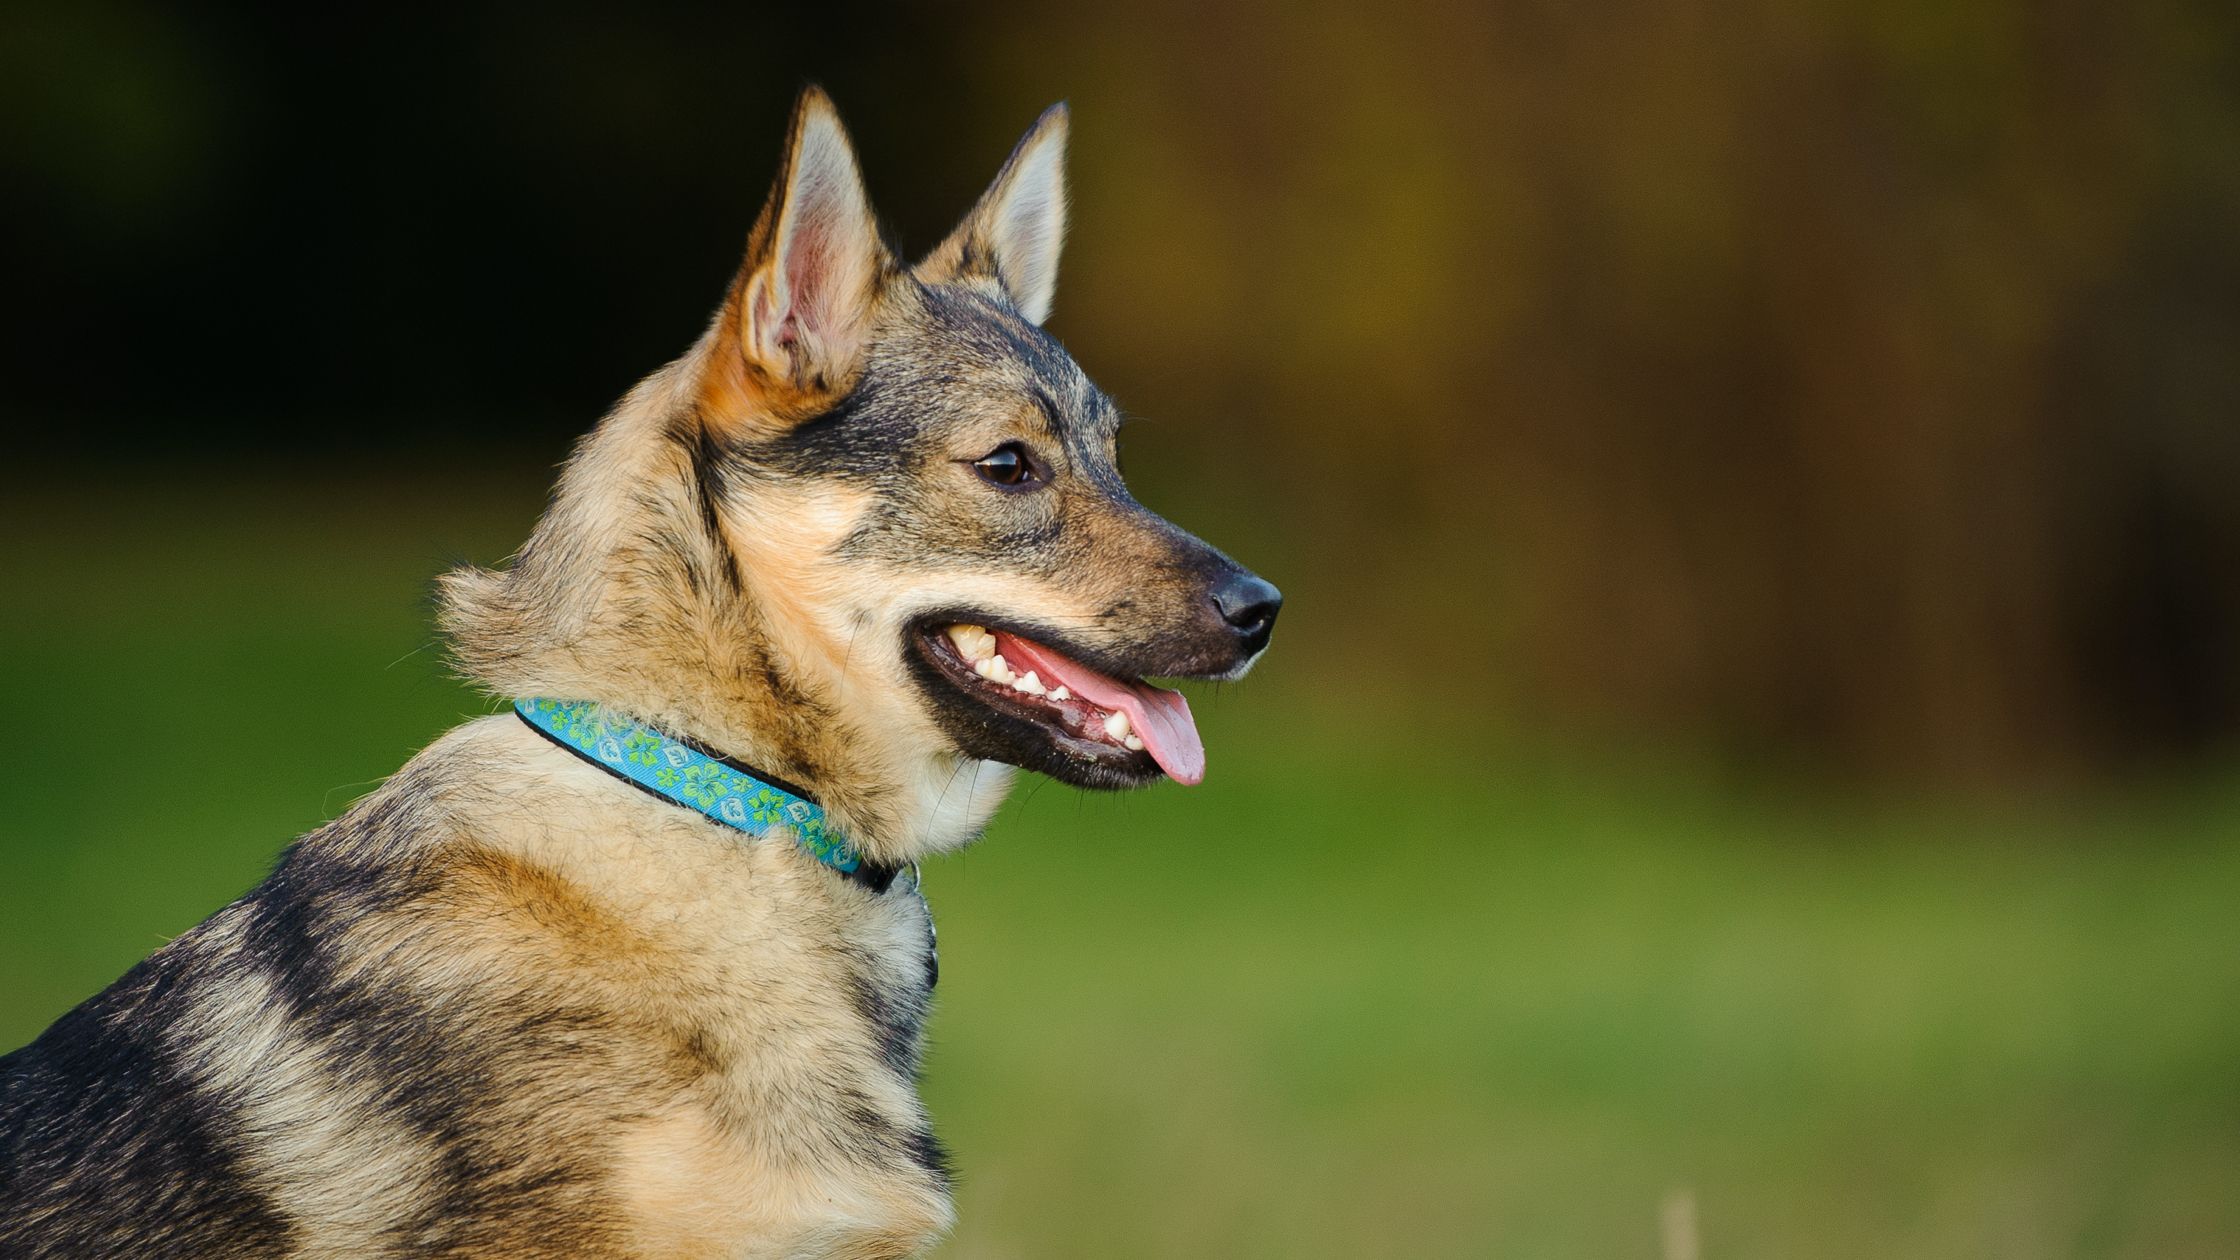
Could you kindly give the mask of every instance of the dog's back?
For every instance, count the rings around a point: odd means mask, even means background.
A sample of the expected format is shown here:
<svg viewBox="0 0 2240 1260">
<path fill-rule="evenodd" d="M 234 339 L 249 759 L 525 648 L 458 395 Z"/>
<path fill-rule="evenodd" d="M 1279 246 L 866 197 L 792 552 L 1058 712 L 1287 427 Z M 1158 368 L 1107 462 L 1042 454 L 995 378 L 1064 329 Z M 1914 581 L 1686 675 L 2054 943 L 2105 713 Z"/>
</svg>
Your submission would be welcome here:
<svg viewBox="0 0 2240 1260">
<path fill-rule="evenodd" d="M 231 1120 L 184 1077 L 163 1036 L 190 1004 L 180 978 L 197 966 L 195 945 L 184 937 L 57 1022 L 32 1044 L 0 1059 L 0 1183 L 0 1255 L 34 1257 L 195 1255 L 260 1257 L 286 1254 L 287 1224 L 241 1170 L 228 1136 Z"/>
</svg>

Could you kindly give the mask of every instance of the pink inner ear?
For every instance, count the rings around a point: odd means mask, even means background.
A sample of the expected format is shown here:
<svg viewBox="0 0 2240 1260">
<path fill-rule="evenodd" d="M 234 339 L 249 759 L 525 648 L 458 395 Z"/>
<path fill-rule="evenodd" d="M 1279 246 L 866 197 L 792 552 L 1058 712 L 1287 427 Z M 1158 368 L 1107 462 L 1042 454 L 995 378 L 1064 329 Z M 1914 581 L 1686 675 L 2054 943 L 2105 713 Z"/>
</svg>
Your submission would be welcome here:
<svg viewBox="0 0 2240 1260">
<path fill-rule="evenodd" d="M 816 216 L 805 216 L 805 220 L 796 227 L 789 245 L 787 263 L 788 285 L 792 298 L 787 324 L 797 321 L 812 329 L 822 328 L 828 321 L 824 303 L 829 285 L 828 274 L 835 264 L 833 234 Z"/>
<path fill-rule="evenodd" d="M 817 358 L 853 353 L 851 329 L 861 313 L 853 308 L 861 299 L 856 286 L 872 274 L 877 246 L 850 155 L 837 131 L 813 121 L 801 140 L 786 190 L 781 232 L 759 299 L 751 313 L 764 352 L 807 351 Z M 838 362 L 813 364 L 820 376 L 847 365 Z"/>
</svg>

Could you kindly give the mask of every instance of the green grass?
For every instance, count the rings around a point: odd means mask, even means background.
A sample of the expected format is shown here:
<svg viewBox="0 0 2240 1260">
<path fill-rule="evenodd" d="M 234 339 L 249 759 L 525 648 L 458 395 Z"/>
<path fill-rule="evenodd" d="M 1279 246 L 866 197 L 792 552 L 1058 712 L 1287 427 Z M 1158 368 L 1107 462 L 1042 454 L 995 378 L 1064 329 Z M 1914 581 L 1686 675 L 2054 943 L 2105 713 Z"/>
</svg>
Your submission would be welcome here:
<svg viewBox="0 0 2240 1260">
<path fill-rule="evenodd" d="M 954 1257 L 1653 1257 L 1661 1199 L 1693 1193 L 1706 1257 L 2231 1256 L 2240 1239 L 2240 780 L 2001 814 L 1948 803 L 1896 808 L 1525 756 L 1384 699 L 1350 697 L 1329 668 L 1340 632 L 1303 600 L 1264 676 L 1200 703 L 1214 771 L 1204 788 L 1093 798 L 1044 784 L 1018 794 L 983 844 L 926 870 L 945 963 L 925 1090 L 963 1171 Z M 246 479 L 213 493 L 150 485 L 90 498 L 49 490 L 0 505 L 13 610 L 0 630 L 12 767 L 0 778 L 0 1045 L 13 1045 L 255 880 L 272 856 L 480 702 L 447 682 L 425 641 L 425 581 L 453 558 L 496 559 L 527 528 L 537 489 L 398 482 L 287 493 Z"/>
</svg>

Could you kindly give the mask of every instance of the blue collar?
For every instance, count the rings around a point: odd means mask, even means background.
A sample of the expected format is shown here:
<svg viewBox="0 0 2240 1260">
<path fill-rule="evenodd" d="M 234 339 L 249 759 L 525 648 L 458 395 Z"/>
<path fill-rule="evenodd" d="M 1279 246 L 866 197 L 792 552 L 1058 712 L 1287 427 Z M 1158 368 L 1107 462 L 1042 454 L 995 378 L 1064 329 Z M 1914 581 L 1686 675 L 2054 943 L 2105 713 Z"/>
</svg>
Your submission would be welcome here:
<svg viewBox="0 0 2240 1260">
<path fill-rule="evenodd" d="M 804 851 L 845 876 L 881 893 L 893 880 L 898 868 L 870 862 L 828 825 L 825 810 L 803 792 L 686 740 L 599 708 L 591 702 L 518 699 L 514 708 L 524 722 L 554 743 L 641 789 L 757 838 L 778 826 L 787 828 Z"/>
</svg>

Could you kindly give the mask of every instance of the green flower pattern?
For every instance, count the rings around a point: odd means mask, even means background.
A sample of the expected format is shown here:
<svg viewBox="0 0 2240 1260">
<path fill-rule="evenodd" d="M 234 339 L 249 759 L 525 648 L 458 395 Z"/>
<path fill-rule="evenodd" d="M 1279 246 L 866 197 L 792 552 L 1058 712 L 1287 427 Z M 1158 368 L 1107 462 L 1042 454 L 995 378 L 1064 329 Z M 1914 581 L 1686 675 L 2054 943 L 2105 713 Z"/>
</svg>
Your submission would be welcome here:
<svg viewBox="0 0 2240 1260">
<path fill-rule="evenodd" d="M 655 791 L 748 834 L 760 835 L 779 827 L 789 828 L 798 843 L 821 861 L 845 873 L 857 869 L 862 858 L 846 840 L 829 829 L 824 811 L 815 803 L 761 781 L 635 721 L 604 713 L 593 703 L 535 699 L 517 701 L 516 710 L 525 720 L 614 774 Z"/>
</svg>

